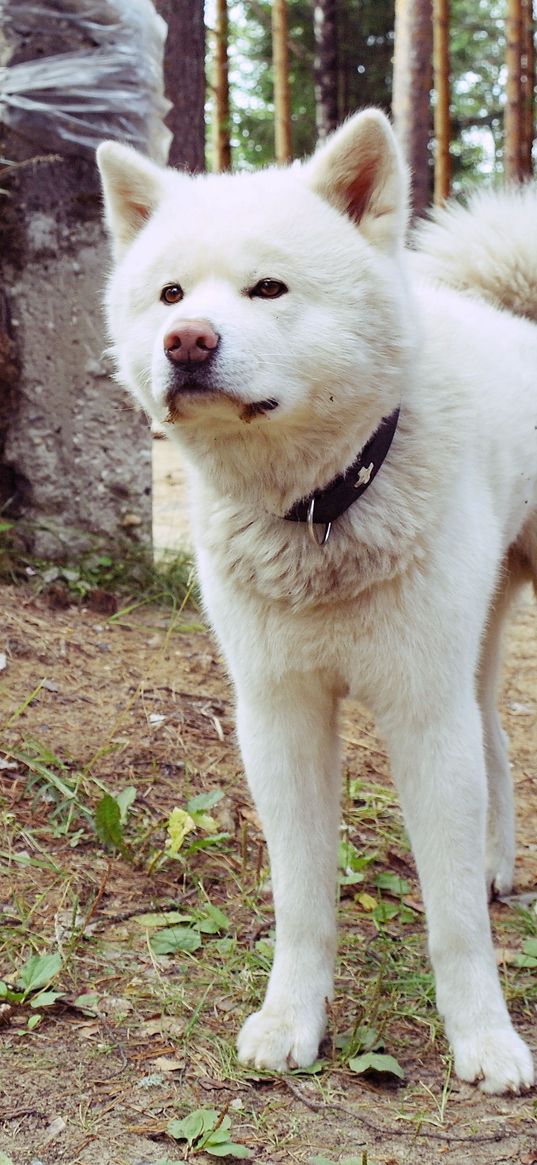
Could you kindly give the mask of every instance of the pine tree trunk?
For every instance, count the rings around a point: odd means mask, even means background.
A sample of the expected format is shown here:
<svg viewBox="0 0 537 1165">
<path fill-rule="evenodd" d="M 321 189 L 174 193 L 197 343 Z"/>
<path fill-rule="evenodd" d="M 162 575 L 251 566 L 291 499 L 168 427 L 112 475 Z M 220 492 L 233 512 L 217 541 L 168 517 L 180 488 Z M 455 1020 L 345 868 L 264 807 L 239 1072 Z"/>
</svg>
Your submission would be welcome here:
<svg viewBox="0 0 537 1165">
<path fill-rule="evenodd" d="M 504 168 L 506 179 L 517 182 L 521 177 L 522 135 L 522 80 L 521 67 L 522 45 L 522 0 L 508 0 L 507 7 L 506 33 L 507 41 L 506 61 L 507 65 L 507 100 L 505 110 L 505 155 Z"/>
<path fill-rule="evenodd" d="M 522 14 L 523 18 L 522 71 L 521 88 L 522 112 L 521 155 L 521 174 L 522 178 L 531 177 L 533 172 L 532 154 L 534 135 L 535 113 L 535 102 L 534 98 L 535 86 L 535 27 L 533 15 L 533 0 L 523 0 Z"/>
<path fill-rule="evenodd" d="M 214 74 L 213 153 L 213 170 L 218 171 L 230 170 L 231 166 L 229 85 L 228 46 L 228 19 L 227 0 L 216 0 L 215 25 Z"/>
<path fill-rule="evenodd" d="M 449 0 L 433 0 L 434 85 L 436 98 L 434 109 L 434 129 L 436 146 L 435 161 L 434 201 L 436 205 L 441 205 L 450 194 L 451 170 L 450 145 L 451 135 L 450 104 L 449 49 Z"/>
<path fill-rule="evenodd" d="M 430 94 L 432 79 L 432 0 L 396 0 L 395 11 L 395 43 L 392 112 L 396 132 L 411 170 L 413 211 L 415 216 L 422 214 L 430 201 L 430 183 L 431 175 L 428 149 L 431 125 Z"/>
<path fill-rule="evenodd" d="M 278 164 L 286 164 L 292 161 L 293 154 L 292 149 L 291 114 L 289 76 L 288 41 L 288 17 L 286 0 L 274 0 L 272 7 L 272 40 L 274 87 L 275 135 L 275 157 Z"/>
<path fill-rule="evenodd" d="M 342 122 L 352 111 L 349 80 L 349 69 L 345 49 L 349 42 L 350 28 L 348 5 L 341 0 L 337 0 L 337 21 L 338 43 L 337 65 L 338 73 L 338 99 L 337 104 L 338 122 Z"/>
<path fill-rule="evenodd" d="M 173 105 L 165 120 L 173 135 L 169 155 L 169 164 L 195 172 L 205 170 L 205 33 L 203 0 L 156 0 L 155 7 L 167 23 L 168 31 L 165 48 L 164 65 L 165 94 Z"/>
<path fill-rule="evenodd" d="M 318 137 L 323 141 L 338 125 L 338 40 L 337 17 L 337 0 L 317 0 L 314 7 L 315 62 L 314 66 L 315 86 L 316 122 Z"/>
</svg>

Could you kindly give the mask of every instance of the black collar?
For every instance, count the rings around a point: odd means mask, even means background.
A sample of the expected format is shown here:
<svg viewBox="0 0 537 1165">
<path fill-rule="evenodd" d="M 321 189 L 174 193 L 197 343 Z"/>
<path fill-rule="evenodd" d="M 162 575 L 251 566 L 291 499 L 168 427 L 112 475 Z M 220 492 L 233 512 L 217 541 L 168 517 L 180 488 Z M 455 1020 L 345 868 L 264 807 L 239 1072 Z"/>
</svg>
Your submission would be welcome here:
<svg viewBox="0 0 537 1165">
<path fill-rule="evenodd" d="M 372 482 L 382 465 L 388 453 L 397 427 L 400 409 L 398 408 L 381 421 L 380 425 L 352 463 L 343 473 L 334 479 L 323 489 L 318 489 L 293 505 L 283 517 L 287 520 L 298 522 L 307 522 L 314 541 L 323 544 L 329 536 L 331 524 L 345 512 L 366 490 Z M 314 524 L 325 524 L 324 536 L 319 540 L 313 530 Z"/>
</svg>

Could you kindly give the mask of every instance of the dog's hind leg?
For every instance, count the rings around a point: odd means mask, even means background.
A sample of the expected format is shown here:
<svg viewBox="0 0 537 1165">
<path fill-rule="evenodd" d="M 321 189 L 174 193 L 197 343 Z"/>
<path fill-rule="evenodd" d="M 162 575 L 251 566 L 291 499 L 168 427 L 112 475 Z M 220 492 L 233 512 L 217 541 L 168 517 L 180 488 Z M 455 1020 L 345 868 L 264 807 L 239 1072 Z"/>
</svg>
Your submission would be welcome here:
<svg viewBox="0 0 537 1165">
<path fill-rule="evenodd" d="M 239 685 L 237 723 L 239 739 L 249 784 L 258 810 L 268 846 L 276 919 L 276 940 L 272 972 L 262 1009 L 246 1020 L 238 1039 L 239 1060 L 261 1068 L 284 1071 L 293 1066 L 307 1066 L 315 1059 L 326 1024 L 326 1003 L 332 999 L 335 950 L 335 899 L 340 790 L 336 695 L 319 674 L 288 673 L 277 681 L 257 675 Z"/>
<path fill-rule="evenodd" d="M 487 840 L 486 853 L 486 875 L 489 894 L 508 894 L 512 888 L 515 854 L 515 814 L 512 782 L 508 754 L 508 739 L 502 727 L 497 707 L 498 683 L 502 657 L 503 630 L 507 616 L 522 586 L 531 579 L 533 574 L 528 555 L 518 547 L 511 551 L 490 611 L 482 647 L 478 676 L 478 696 L 482 717 L 488 788 Z M 533 579 L 537 580 L 537 569 Z"/>
<path fill-rule="evenodd" d="M 488 790 L 486 861 L 486 877 L 489 896 L 509 893 L 512 888 L 515 856 L 515 819 L 513 789 L 508 756 L 508 738 L 502 727 L 497 707 L 499 673 L 502 660 L 503 628 L 516 588 L 507 569 L 502 575 L 501 584 L 497 590 L 489 616 L 482 647 L 478 675 L 478 697 L 482 718 Z"/>
</svg>

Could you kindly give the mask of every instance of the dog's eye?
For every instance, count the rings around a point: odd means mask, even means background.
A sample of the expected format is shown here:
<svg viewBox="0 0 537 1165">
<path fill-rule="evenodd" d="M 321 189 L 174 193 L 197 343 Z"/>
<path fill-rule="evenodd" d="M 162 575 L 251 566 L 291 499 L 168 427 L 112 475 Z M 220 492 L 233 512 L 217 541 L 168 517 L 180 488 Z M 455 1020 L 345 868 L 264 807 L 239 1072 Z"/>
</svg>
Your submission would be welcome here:
<svg viewBox="0 0 537 1165">
<path fill-rule="evenodd" d="M 167 285 L 162 289 L 160 297 L 161 302 L 168 304 L 175 304 L 179 302 L 183 299 L 183 291 L 179 284 L 170 284 L 172 285 Z"/>
<path fill-rule="evenodd" d="M 281 281 L 273 279 L 263 279 L 258 282 L 248 293 L 251 298 L 275 299 L 288 292 L 287 286 Z"/>
</svg>

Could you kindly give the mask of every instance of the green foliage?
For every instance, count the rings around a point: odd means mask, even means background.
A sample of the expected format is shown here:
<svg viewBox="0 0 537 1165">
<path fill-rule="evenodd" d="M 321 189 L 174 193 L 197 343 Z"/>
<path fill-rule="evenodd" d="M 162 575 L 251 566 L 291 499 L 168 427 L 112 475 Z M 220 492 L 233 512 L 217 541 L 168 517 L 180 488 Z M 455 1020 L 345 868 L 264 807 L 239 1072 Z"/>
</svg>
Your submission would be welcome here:
<svg viewBox="0 0 537 1165">
<path fill-rule="evenodd" d="M 460 190 L 480 177 L 493 176 L 501 171 L 503 156 L 503 112 L 505 104 L 505 55 L 506 49 L 505 26 L 505 5 L 502 0 L 453 0 L 451 7 L 450 37 L 453 141 L 452 148 L 454 189 Z"/>
<path fill-rule="evenodd" d="M 157 930 L 151 937 L 150 945 L 155 955 L 165 955 L 179 952 L 192 953 L 201 947 L 203 936 L 213 936 L 229 930 L 229 921 L 225 913 L 208 901 L 202 908 L 187 914 L 162 916 L 154 915 L 158 926 L 165 920 L 173 924 Z M 145 916 L 145 926 L 149 925 L 147 919 L 152 916 Z M 144 915 L 139 920 L 144 922 Z"/>
<path fill-rule="evenodd" d="M 405 1074 L 399 1063 L 393 1056 L 386 1054 L 374 1052 L 367 1052 L 353 1058 L 348 1061 L 348 1065 L 352 1072 L 359 1074 L 373 1075 L 379 1077 L 395 1077 L 404 1081 Z"/>
<path fill-rule="evenodd" d="M 515 957 L 515 965 L 519 967 L 528 968 L 537 968 L 537 938 L 531 937 L 524 940 L 522 947 L 522 952 Z"/>
<path fill-rule="evenodd" d="M 66 606 L 70 602 L 91 602 L 95 596 L 100 597 L 103 592 L 131 602 L 129 606 L 148 603 L 158 603 L 177 608 L 189 603 L 197 607 L 199 598 L 195 580 L 191 556 L 184 552 L 168 556 L 155 563 L 151 547 L 125 537 L 112 546 L 95 541 L 95 547 L 75 560 L 71 559 L 65 547 L 58 561 L 51 562 L 33 555 L 28 548 L 32 542 L 32 527 L 26 522 L 0 521 L 0 582 L 29 581 L 36 590 L 49 592 L 53 590 L 58 597 L 64 599 Z M 119 617 L 113 613 L 112 619 Z"/>
<path fill-rule="evenodd" d="M 76 836 L 73 831 L 87 829 L 92 819 L 92 814 L 84 789 L 85 775 L 82 771 L 68 765 L 40 741 L 28 740 L 24 750 L 10 750 L 9 756 L 20 763 L 27 771 L 26 793 L 37 800 L 46 799 L 50 806 L 49 820 L 52 837 L 71 835 L 72 844 L 76 844 Z M 30 705 L 41 689 L 42 681 L 37 687 L 15 712 L 8 723 L 12 724 L 19 714 Z"/>
<path fill-rule="evenodd" d="M 451 6 L 450 35 L 453 182 L 456 193 L 476 181 L 489 179 L 501 172 L 503 157 L 503 114 L 505 103 L 505 5 L 502 0 L 454 0 Z M 239 0 L 230 6 L 230 65 L 233 159 L 235 168 L 253 168 L 274 161 L 274 121 L 270 0 Z M 394 0 L 347 0 L 338 10 L 339 52 L 338 108 L 340 120 L 356 109 L 373 104 L 390 112 L 392 89 L 392 66 L 394 46 Z M 289 68 L 292 114 L 294 155 L 299 158 L 311 153 L 316 141 L 313 12 L 308 0 L 289 0 Z"/>
<path fill-rule="evenodd" d="M 167 1134 L 176 1140 L 184 1140 L 193 1154 L 202 1152 L 214 1156 L 246 1159 L 251 1157 L 250 1151 L 243 1145 L 233 1142 L 230 1137 L 231 1118 L 224 1112 L 219 1114 L 215 1109 L 197 1109 L 181 1120 L 172 1120 L 167 1124 Z"/>
<path fill-rule="evenodd" d="M 347 1063 L 350 1070 L 358 1074 L 369 1075 L 378 1079 L 395 1077 L 404 1080 L 404 1071 L 396 1059 L 392 1055 L 384 1053 L 384 1042 L 376 1029 L 366 1024 L 358 1024 L 352 1031 L 336 1037 L 336 1046 L 340 1048 L 343 1060 Z"/>
<path fill-rule="evenodd" d="M 0 1003 L 9 1005 L 12 1007 L 29 1008 L 33 1011 L 28 1015 L 27 1024 L 28 1030 L 33 1030 L 40 1022 L 42 1009 L 52 1006 L 61 996 L 61 992 L 46 990 L 62 969 L 62 956 L 58 952 L 48 955 L 31 955 L 19 971 L 14 986 L 5 981 L 0 981 Z"/>
<path fill-rule="evenodd" d="M 96 834 L 99 839 L 106 847 L 120 852 L 123 856 L 127 856 L 128 852 L 124 837 L 121 809 L 118 799 L 107 792 L 97 804 L 94 821 Z"/>
<path fill-rule="evenodd" d="M 230 66 L 233 162 L 235 168 L 252 168 L 272 162 L 274 158 L 274 123 L 271 26 L 271 0 L 241 0 L 230 6 Z M 371 104 L 389 109 L 391 100 L 394 12 L 394 0 L 350 0 L 340 8 L 340 59 L 339 104 L 341 121 L 352 110 Z M 312 5 L 306 0 L 289 0 L 289 74 L 291 97 L 294 156 L 299 158 L 309 154 L 315 146 L 316 132 L 314 83 L 314 41 Z"/>
</svg>

